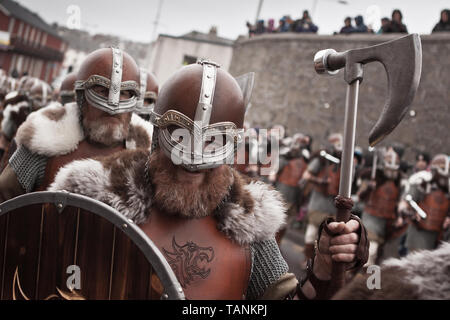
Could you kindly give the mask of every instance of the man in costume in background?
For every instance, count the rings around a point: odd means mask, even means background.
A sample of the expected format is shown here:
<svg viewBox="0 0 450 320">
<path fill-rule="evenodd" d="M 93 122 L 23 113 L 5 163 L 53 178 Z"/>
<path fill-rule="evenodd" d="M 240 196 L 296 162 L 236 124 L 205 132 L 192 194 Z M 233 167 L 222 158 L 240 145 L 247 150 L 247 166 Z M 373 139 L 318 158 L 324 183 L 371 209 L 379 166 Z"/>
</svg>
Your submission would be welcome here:
<svg viewBox="0 0 450 320">
<path fill-rule="evenodd" d="M 330 161 L 320 154 L 316 154 L 309 163 L 306 171 L 303 176 L 303 180 L 314 186 L 310 196 L 308 207 L 308 222 L 305 237 L 305 246 L 304 253 L 307 260 L 312 257 L 314 249 L 314 242 L 317 236 L 320 224 L 325 218 L 336 214 L 336 208 L 334 204 L 334 199 L 338 193 L 340 174 L 340 164 Z M 331 134 L 328 138 L 328 142 L 331 147 L 328 153 L 338 160 L 341 156 L 343 139 L 341 134 Z"/>
<path fill-rule="evenodd" d="M 409 189 L 404 198 L 400 204 L 400 212 L 405 213 L 400 219 L 412 217 L 413 223 L 410 224 L 407 231 L 406 246 L 409 251 L 413 251 L 423 249 L 431 250 L 436 248 L 443 233 L 450 225 L 450 213 L 449 176 L 450 166 L 449 156 L 443 154 L 438 154 L 432 160 L 430 165 L 431 171 L 419 171 L 409 178 Z M 406 199 L 406 195 L 410 195 L 412 200 L 426 213 L 426 218 L 421 218 L 416 210 L 410 204 Z"/>
<path fill-rule="evenodd" d="M 0 176 L 0 202 L 24 193 L 47 189 L 59 168 L 72 161 L 78 159 L 110 154 L 126 148 L 142 147 L 149 150 L 150 144 L 149 129 L 151 125 L 136 115 L 132 116 L 139 94 L 139 70 L 134 60 L 126 53 L 114 48 L 107 48 L 97 50 L 88 55 L 78 71 L 75 87 L 77 98 L 77 103 L 51 105 L 32 113 L 19 128 L 15 138 L 18 147 Z"/>
<path fill-rule="evenodd" d="M 368 265 L 376 264 L 381 247 L 386 243 L 389 237 L 390 229 L 392 228 L 397 217 L 397 207 L 400 197 L 400 158 L 393 148 L 379 150 L 377 157 L 379 159 L 367 176 L 362 177 L 363 181 L 358 191 L 358 195 L 361 200 L 365 202 L 362 218 L 362 220 L 368 231 L 368 237 L 370 242 L 369 257 Z"/>
<path fill-rule="evenodd" d="M 141 68 L 140 71 L 140 99 L 138 100 L 135 113 L 137 113 L 139 116 L 148 121 L 150 117 L 151 112 L 157 99 L 159 88 L 157 80 L 155 76 L 150 72 L 146 70 Z"/>
</svg>

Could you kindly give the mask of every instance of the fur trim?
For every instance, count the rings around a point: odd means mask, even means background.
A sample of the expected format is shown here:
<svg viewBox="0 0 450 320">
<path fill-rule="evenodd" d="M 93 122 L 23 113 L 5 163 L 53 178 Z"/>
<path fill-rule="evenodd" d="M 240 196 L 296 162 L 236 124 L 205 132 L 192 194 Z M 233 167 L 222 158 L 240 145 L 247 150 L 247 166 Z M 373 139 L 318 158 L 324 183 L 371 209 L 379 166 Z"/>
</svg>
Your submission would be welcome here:
<svg viewBox="0 0 450 320">
<path fill-rule="evenodd" d="M 153 133 L 153 126 L 150 122 L 143 119 L 138 115 L 133 113 L 131 118 L 129 135 L 126 141 L 126 148 L 129 149 L 143 148 L 150 151 L 151 145 L 151 140 Z"/>
<path fill-rule="evenodd" d="M 30 114 L 26 121 L 21 125 L 17 131 L 16 140 L 18 145 L 23 145 L 28 148 L 31 152 L 49 157 L 67 154 L 75 150 L 78 146 L 79 142 L 83 140 L 84 134 L 79 121 L 79 109 L 77 104 L 74 102 L 62 106 L 58 103 L 53 103 L 44 108 Z M 129 136 L 126 141 L 126 148 L 130 149 L 143 148 L 150 151 L 153 127 L 150 123 L 141 118 L 137 115 L 133 114 L 131 119 Z M 47 138 L 52 136 L 52 139 Z"/>
<path fill-rule="evenodd" d="M 11 104 L 9 104 L 7 105 L 3 112 L 3 117 L 1 125 L 3 127 L 5 126 L 7 122 L 11 122 L 13 121 L 11 118 L 12 114 L 17 113 L 19 113 L 20 109 L 24 108 L 28 108 L 29 105 L 27 101 L 23 101 L 13 105 Z"/>
<path fill-rule="evenodd" d="M 128 150 L 97 160 L 92 159 L 75 161 L 62 168 L 57 174 L 54 183 L 47 189 L 51 191 L 65 190 L 69 192 L 82 194 L 106 203 L 114 208 L 137 224 L 144 222 L 152 204 L 152 192 L 151 188 L 145 179 L 145 163 L 148 158 L 148 151 L 143 149 Z M 215 215 L 217 219 L 217 228 L 232 240 L 241 245 L 273 238 L 275 234 L 285 223 L 286 218 L 285 209 L 281 194 L 270 186 L 260 181 L 246 181 L 233 169 L 234 182 L 228 195 L 228 200 L 221 204 Z"/>
<path fill-rule="evenodd" d="M 432 179 L 432 173 L 424 170 L 425 171 L 420 171 L 412 175 L 411 176 L 408 180 L 409 184 L 412 185 L 420 185 L 425 182 L 430 182 Z"/>
<path fill-rule="evenodd" d="M 253 181 L 243 186 L 243 190 L 248 193 L 253 201 L 253 210 L 249 212 L 245 212 L 245 207 L 233 201 L 226 204 L 219 215 L 219 219 L 218 228 L 233 240 L 242 245 L 273 238 L 275 234 L 286 222 L 286 209 L 281 194 L 270 186 L 260 181 Z"/>
<path fill-rule="evenodd" d="M 29 149 L 31 152 L 49 157 L 67 154 L 73 151 L 78 147 L 78 143 L 83 139 L 83 132 L 79 122 L 79 110 L 76 103 L 70 103 L 63 106 L 59 104 L 51 104 L 37 111 L 30 114 L 27 119 L 19 128 L 16 135 L 16 141 L 19 146 L 22 145 Z M 51 114 L 57 115 L 59 119 L 55 121 L 55 117 Z"/>
<path fill-rule="evenodd" d="M 18 124 L 16 122 L 13 118 L 13 115 L 16 115 L 20 113 L 21 109 L 27 109 L 24 111 L 28 111 L 29 105 L 27 101 L 23 101 L 13 105 L 12 104 L 8 104 L 3 112 L 3 118 L 1 122 L 1 126 L 3 134 L 9 139 L 12 139 L 16 133 Z"/>
<path fill-rule="evenodd" d="M 387 259 L 382 265 L 381 272 L 389 272 L 398 268 L 402 275 L 402 280 L 414 286 L 419 299 L 444 300 L 450 300 L 450 242 L 443 242 L 439 248 L 435 250 L 423 250 L 412 253 L 401 259 Z"/>
<path fill-rule="evenodd" d="M 105 203 L 117 210 L 127 218 L 132 220 L 138 224 L 145 221 L 147 209 L 151 207 L 151 192 L 143 188 L 143 176 L 141 170 L 145 163 L 147 151 L 137 150 L 135 151 L 124 151 L 121 157 L 105 157 L 102 161 L 91 159 L 74 161 L 60 169 L 57 174 L 54 181 L 47 190 L 52 191 L 59 191 L 63 190 L 88 196 Z"/>
<path fill-rule="evenodd" d="M 359 273 L 350 283 L 337 293 L 334 299 L 353 300 L 429 300 L 450 300 L 450 242 L 443 242 L 439 248 L 435 250 L 424 250 L 411 253 L 407 256 L 401 259 L 391 258 L 382 263 L 380 271 L 381 278 L 380 289 L 368 289 L 367 284 L 368 279 L 371 274 L 364 275 Z"/>
</svg>

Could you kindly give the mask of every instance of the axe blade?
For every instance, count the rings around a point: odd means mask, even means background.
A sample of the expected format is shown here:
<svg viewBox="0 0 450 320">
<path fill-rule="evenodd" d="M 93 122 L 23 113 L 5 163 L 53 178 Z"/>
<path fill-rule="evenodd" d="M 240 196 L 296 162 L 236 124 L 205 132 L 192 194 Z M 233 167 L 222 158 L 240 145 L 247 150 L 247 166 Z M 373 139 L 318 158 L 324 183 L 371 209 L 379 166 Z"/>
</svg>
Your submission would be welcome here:
<svg viewBox="0 0 450 320">
<path fill-rule="evenodd" d="M 362 82 L 362 69 L 358 70 L 357 66 L 366 64 L 375 61 L 382 63 L 387 74 L 388 86 L 388 92 L 385 104 L 381 114 L 371 131 L 369 135 L 369 142 L 372 147 L 381 141 L 396 128 L 407 112 L 409 107 L 412 102 L 418 87 L 420 80 L 422 65 L 422 51 L 420 38 L 417 33 L 406 36 L 366 48 L 354 49 L 343 52 L 336 52 L 333 50 L 322 50 L 317 53 L 314 58 L 314 66 L 317 73 L 322 74 L 326 73 L 332 75 L 338 70 L 345 67 L 345 72 L 344 79 L 349 85 L 358 80 Z"/>
<path fill-rule="evenodd" d="M 394 130 L 406 114 L 418 88 L 420 80 L 422 65 L 422 51 L 420 38 L 418 34 L 413 34 L 380 45 L 379 50 L 377 50 L 377 60 L 381 62 L 386 70 L 388 82 L 388 95 L 384 107 L 380 116 L 369 134 L 369 145 L 374 146 L 381 141 Z"/>
</svg>

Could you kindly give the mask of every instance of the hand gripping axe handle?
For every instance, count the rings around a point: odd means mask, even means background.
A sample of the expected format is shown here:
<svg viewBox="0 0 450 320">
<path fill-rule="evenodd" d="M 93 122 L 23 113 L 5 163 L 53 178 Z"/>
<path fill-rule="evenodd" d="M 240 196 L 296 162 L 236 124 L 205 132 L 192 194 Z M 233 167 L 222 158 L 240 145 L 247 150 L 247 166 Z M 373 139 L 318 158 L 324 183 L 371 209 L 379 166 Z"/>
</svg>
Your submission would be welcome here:
<svg viewBox="0 0 450 320">
<path fill-rule="evenodd" d="M 314 66 L 317 74 L 334 75 L 343 67 L 345 71 L 344 78 L 348 85 L 346 97 L 343 150 L 341 161 L 341 169 L 339 189 L 339 194 L 335 200 L 337 211 L 336 221 L 348 221 L 353 204 L 350 198 L 356 123 L 359 85 L 363 79 L 363 65 L 375 61 L 382 63 L 387 74 L 388 86 L 388 93 L 384 107 L 380 116 L 369 135 L 369 143 L 372 147 L 384 139 L 400 122 L 407 112 L 417 90 L 420 80 L 422 61 L 422 52 L 419 34 L 412 34 L 397 39 L 369 47 L 349 50 L 344 52 L 337 52 L 332 49 L 320 50 L 314 57 Z M 334 293 L 345 284 L 345 267 L 343 263 L 333 263 L 330 292 Z"/>
</svg>

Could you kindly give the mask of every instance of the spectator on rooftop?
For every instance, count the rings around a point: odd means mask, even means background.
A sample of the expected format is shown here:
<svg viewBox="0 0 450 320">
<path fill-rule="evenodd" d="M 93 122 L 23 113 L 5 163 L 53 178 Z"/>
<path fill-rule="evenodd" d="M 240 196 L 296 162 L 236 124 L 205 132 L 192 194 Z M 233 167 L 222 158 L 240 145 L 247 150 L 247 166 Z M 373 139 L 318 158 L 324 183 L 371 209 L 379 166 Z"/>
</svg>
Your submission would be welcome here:
<svg viewBox="0 0 450 320">
<path fill-rule="evenodd" d="M 251 23 L 247 21 L 246 24 L 246 25 L 248 29 L 248 34 L 249 38 L 254 36 L 255 34 L 255 28 Z"/>
<path fill-rule="evenodd" d="M 290 31 L 290 21 L 292 21 L 290 17 L 288 16 L 283 16 L 279 21 L 279 25 L 276 31 L 277 32 L 286 32 Z"/>
<path fill-rule="evenodd" d="M 340 33 L 343 34 L 349 34 L 354 32 L 355 30 L 355 29 L 352 25 L 351 20 L 353 20 L 349 17 L 346 17 L 344 21 L 344 27 L 341 28 Z"/>
<path fill-rule="evenodd" d="M 308 11 L 306 9 L 304 12 L 303 10 L 303 14 L 302 18 L 295 21 L 292 28 L 292 31 L 297 32 L 304 32 L 315 33 L 318 31 L 318 27 L 313 23 Z"/>
<path fill-rule="evenodd" d="M 355 17 L 355 22 L 356 26 L 355 27 L 355 31 L 353 32 L 362 33 L 366 33 L 368 32 L 368 28 L 367 27 L 364 23 L 363 18 L 361 15 L 359 15 Z"/>
<path fill-rule="evenodd" d="M 377 33 L 378 34 L 380 34 L 387 33 L 390 27 L 390 19 L 387 17 L 383 17 L 381 20 L 381 26 Z"/>
<path fill-rule="evenodd" d="M 390 25 L 387 32 L 390 33 L 408 33 L 406 25 L 402 23 L 402 14 L 400 10 L 396 9 L 392 11 L 392 19 L 390 23 Z"/>
<path fill-rule="evenodd" d="M 432 31 L 432 33 L 437 32 L 450 32 L 450 19 L 449 21 L 450 15 L 450 11 L 449 9 L 445 9 L 441 11 L 441 16 L 440 20 L 435 26 Z"/>
<path fill-rule="evenodd" d="M 266 28 L 264 24 L 264 20 L 258 20 L 256 26 L 255 34 L 262 34 L 266 32 Z"/>
<path fill-rule="evenodd" d="M 271 33 L 275 32 L 275 30 L 274 19 L 270 19 L 269 18 L 267 27 L 266 31 L 267 33 Z"/>
</svg>

